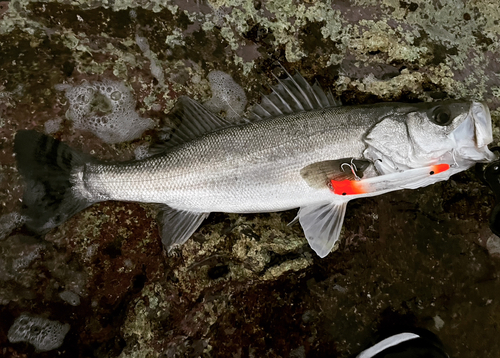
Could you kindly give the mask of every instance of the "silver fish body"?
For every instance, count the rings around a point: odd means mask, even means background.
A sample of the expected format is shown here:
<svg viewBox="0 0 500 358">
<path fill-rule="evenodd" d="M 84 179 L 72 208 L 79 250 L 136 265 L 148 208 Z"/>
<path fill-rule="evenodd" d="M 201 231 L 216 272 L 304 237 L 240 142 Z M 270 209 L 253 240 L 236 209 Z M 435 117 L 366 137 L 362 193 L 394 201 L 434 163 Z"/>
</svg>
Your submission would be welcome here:
<svg viewBox="0 0 500 358">
<path fill-rule="evenodd" d="M 490 161 L 496 157 L 486 147 L 492 140 L 491 121 L 487 107 L 483 103 L 460 101 L 410 104 L 394 103 L 354 106 L 336 106 L 332 99 L 315 86 L 309 86 L 299 74 L 280 82 L 273 95 L 264 97 L 261 105 L 252 111 L 256 120 L 240 125 L 230 125 L 190 99 L 184 98 L 183 110 L 178 114 L 182 121 L 171 147 L 161 153 L 145 159 L 123 163 L 105 163 L 81 157 L 73 152 L 65 155 L 71 158 L 67 171 L 71 185 L 71 197 L 80 204 L 69 207 L 72 201 L 67 198 L 66 215 L 47 214 L 45 220 L 50 224 L 32 224 L 46 229 L 57 225 L 78 210 L 98 201 L 116 200 L 166 204 L 164 214 L 159 216 L 163 243 L 168 247 L 183 244 L 211 211 L 241 213 L 279 211 L 300 207 L 298 218 L 313 249 L 322 257 L 328 254 L 339 236 L 347 202 L 356 197 L 371 196 L 398 189 L 419 187 L 447 179 L 450 175 L 468 168 L 478 161 Z M 368 166 L 363 178 L 391 175 L 404 180 L 392 180 L 383 190 L 345 197 L 333 191 L 329 182 L 344 179 L 348 167 L 358 180 L 353 160 L 360 160 Z M 411 169 L 424 167 L 438 163 L 448 163 L 451 169 L 443 173 L 413 180 Z M 16 151 L 21 174 L 35 182 L 34 168 L 22 170 L 31 154 L 24 154 L 19 143 Z M 19 141 L 43 142 L 48 151 L 66 153 L 71 149 L 39 136 Z M 36 202 L 32 195 L 28 195 L 26 202 Z M 44 196 L 37 192 L 36 198 Z"/>
<path fill-rule="evenodd" d="M 122 164 L 90 164 L 85 167 L 84 179 L 89 195 L 106 199 L 164 203 L 176 209 L 203 212 L 212 211 L 242 213 L 278 211 L 290 209 L 324 200 L 329 197 L 329 189 L 317 190 L 310 187 L 301 177 L 300 169 L 312 163 L 334 158 L 361 157 L 365 148 L 363 138 L 372 126 L 393 107 L 387 105 L 376 108 L 363 106 L 357 107 L 337 107 L 311 112 L 304 112 L 232 127 L 207 134 L 201 137 L 173 148 L 163 154 L 137 162 Z"/>
<path fill-rule="evenodd" d="M 413 116 L 417 113 L 427 113 L 432 106 L 426 103 L 410 105 L 399 103 L 344 107 L 336 107 L 278 117 L 212 132 L 194 140 L 180 145 L 158 156 L 128 163 L 100 164 L 89 163 L 85 168 L 84 182 L 89 195 L 95 199 L 134 201 L 166 204 L 176 209 L 200 212 L 212 211 L 242 213 L 286 210 L 324 201 L 338 200 L 326 186 L 323 190 L 311 188 L 300 175 L 300 170 L 311 163 L 346 157 L 361 158 L 368 146 L 378 144 L 370 130 L 377 124 L 384 126 L 384 122 Z M 391 162 L 411 168 L 412 161 L 419 166 L 428 165 L 454 149 L 454 143 L 444 143 L 447 138 L 439 133 L 426 132 L 420 137 L 396 139 L 397 134 L 386 129 L 390 140 L 383 144 L 386 151 L 391 154 Z M 438 148 L 429 157 L 422 147 L 415 148 L 417 141 L 436 142 L 428 146 L 432 149 Z M 457 101 L 443 104 L 450 107 L 461 106 L 466 114 L 474 103 Z M 406 123 L 402 121 L 405 135 L 413 129 Z M 422 158 L 417 162 L 414 157 L 417 149 L 421 149 Z M 493 159 L 486 147 L 482 160 Z M 402 155 L 408 145 L 413 145 L 406 156 Z M 452 122 L 449 126 L 453 129 L 461 123 Z M 476 102 L 473 106 L 484 106 Z"/>
</svg>

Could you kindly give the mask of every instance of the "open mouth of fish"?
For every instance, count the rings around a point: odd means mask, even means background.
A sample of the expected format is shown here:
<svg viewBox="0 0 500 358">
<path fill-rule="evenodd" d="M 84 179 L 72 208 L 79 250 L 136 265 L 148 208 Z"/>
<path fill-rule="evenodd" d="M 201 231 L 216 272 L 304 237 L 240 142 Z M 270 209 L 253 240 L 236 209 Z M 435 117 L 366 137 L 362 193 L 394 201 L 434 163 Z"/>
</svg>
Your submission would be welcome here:
<svg viewBox="0 0 500 358">
<path fill-rule="evenodd" d="M 365 152 L 365 156 L 372 159 L 377 172 L 374 174 L 370 173 L 365 177 L 376 176 L 372 181 L 383 181 L 393 182 L 401 188 L 412 189 L 429 185 L 441 180 L 445 180 L 453 175 L 469 168 L 477 163 L 490 163 L 498 159 L 499 155 L 489 150 L 488 146 L 493 140 L 490 112 L 486 104 L 479 102 L 472 102 L 468 111 L 462 114 L 463 118 L 460 124 L 443 139 L 448 145 L 448 149 L 435 148 L 422 157 L 412 157 L 411 164 L 395 161 L 387 153 L 383 153 L 370 145 Z M 420 169 L 429 168 L 434 165 L 446 165 L 446 169 L 435 173 L 431 176 L 422 175 L 418 174 Z"/>
<path fill-rule="evenodd" d="M 485 103 L 477 102 L 473 102 L 466 119 L 450 134 L 450 138 L 456 142 L 456 148 L 453 154 L 459 165 L 463 163 L 459 161 L 489 162 L 497 159 L 497 155 L 492 152 L 488 149 L 488 144 L 493 141 L 492 129 L 490 113 L 488 107 Z M 476 145 L 471 146 L 472 142 Z"/>
</svg>

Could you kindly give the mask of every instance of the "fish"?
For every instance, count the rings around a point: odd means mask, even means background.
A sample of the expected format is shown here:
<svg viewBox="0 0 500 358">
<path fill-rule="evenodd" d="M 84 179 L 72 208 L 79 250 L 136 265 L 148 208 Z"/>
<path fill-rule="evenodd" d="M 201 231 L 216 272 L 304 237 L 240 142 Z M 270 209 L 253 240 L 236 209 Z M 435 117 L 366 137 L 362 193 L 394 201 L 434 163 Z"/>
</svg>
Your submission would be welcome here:
<svg viewBox="0 0 500 358">
<path fill-rule="evenodd" d="M 391 102 L 344 106 L 316 82 L 311 86 L 298 72 L 278 81 L 240 123 L 229 122 L 188 97 L 180 96 L 170 116 L 177 124 L 169 138 L 147 158 L 123 162 L 105 162 L 75 150 L 53 138 L 32 130 L 17 131 L 14 142 L 14 150 L 18 169 L 25 182 L 22 211 L 29 229 L 43 234 L 94 203 L 110 200 L 160 204 L 157 219 L 163 245 L 168 251 L 182 245 L 198 228 L 211 212 L 244 213 L 276 212 L 299 208 L 294 222 L 299 222 L 309 244 L 319 257 L 324 258 L 339 240 L 348 201 L 403 189 L 414 189 L 445 180 L 479 162 L 487 163 L 497 158 L 488 148 L 493 139 L 490 113 L 486 104 L 476 101 L 454 100 L 436 102 L 408 103 Z"/>
</svg>

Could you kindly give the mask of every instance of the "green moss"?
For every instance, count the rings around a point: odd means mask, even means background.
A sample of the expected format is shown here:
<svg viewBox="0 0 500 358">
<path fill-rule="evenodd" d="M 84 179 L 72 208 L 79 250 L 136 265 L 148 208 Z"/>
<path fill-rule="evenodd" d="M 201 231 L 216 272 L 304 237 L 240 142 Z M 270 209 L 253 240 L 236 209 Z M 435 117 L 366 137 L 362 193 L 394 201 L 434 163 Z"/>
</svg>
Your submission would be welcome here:
<svg viewBox="0 0 500 358">
<path fill-rule="evenodd" d="M 373 75 L 369 76 L 362 80 L 351 81 L 350 84 L 356 87 L 359 91 L 374 94 L 381 98 L 385 98 L 389 99 L 393 97 L 401 95 L 403 91 L 410 91 L 415 94 L 424 92 L 421 85 L 424 77 L 420 72 L 411 72 L 408 70 L 403 70 L 400 75 L 388 80 L 384 81 L 376 79 Z"/>
<path fill-rule="evenodd" d="M 121 358 L 143 358 L 158 357 L 159 355 L 153 345 L 157 339 L 155 332 L 158 328 L 158 323 L 153 312 L 157 312 L 156 317 L 160 316 L 162 311 L 168 310 L 167 301 L 161 299 L 158 295 L 165 294 L 160 286 L 153 284 L 147 284 L 141 292 L 141 297 L 136 299 L 130 310 L 125 322 L 122 327 L 121 332 L 124 338 L 130 343 L 123 350 L 119 356 Z"/>
<path fill-rule="evenodd" d="M 366 61 L 370 59 L 370 53 L 375 53 L 380 52 L 385 54 L 388 62 L 399 61 L 418 62 L 425 63 L 425 55 L 428 51 L 428 48 L 424 46 L 415 46 L 405 40 L 400 38 L 400 32 L 397 32 L 393 29 L 384 21 L 361 20 L 354 28 L 354 33 L 358 32 L 362 35 L 359 37 L 353 37 L 349 43 L 349 48 L 357 53 L 358 59 Z"/>
</svg>

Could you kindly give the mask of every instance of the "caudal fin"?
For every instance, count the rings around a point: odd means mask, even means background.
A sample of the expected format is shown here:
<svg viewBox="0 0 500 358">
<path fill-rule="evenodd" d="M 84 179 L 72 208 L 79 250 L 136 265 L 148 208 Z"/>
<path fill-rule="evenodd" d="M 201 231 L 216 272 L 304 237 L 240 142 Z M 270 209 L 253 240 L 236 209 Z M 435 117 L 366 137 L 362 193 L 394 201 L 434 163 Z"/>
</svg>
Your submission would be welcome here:
<svg viewBox="0 0 500 358">
<path fill-rule="evenodd" d="M 61 142 L 50 137 L 32 130 L 23 130 L 16 133 L 14 144 L 14 150 L 16 157 L 18 171 L 23 177 L 25 184 L 22 213 L 25 217 L 27 227 L 38 233 L 43 233 L 59 225 L 80 211 L 91 205 L 93 201 L 83 197 L 75 187 L 79 179 L 74 174 L 88 161 L 93 159 L 74 150 Z"/>
</svg>

